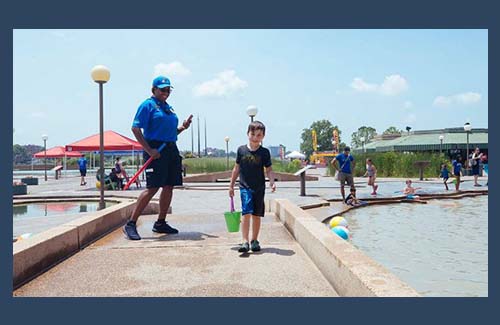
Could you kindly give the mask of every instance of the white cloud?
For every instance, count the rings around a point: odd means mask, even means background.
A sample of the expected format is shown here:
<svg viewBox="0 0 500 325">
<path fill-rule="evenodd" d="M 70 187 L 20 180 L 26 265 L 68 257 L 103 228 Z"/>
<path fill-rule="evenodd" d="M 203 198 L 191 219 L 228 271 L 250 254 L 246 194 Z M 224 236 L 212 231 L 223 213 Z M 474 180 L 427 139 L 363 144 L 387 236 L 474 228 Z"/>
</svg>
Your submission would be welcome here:
<svg viewBox="0 0 500 325">
<path fill-rule="evenodd" d="M 234 70 L 226 70 L 219 73 L 216 78 L 202 83 L 194 87 L 193 91 L 195 96 L 200 97 L 204 96 L 213 97 L 218 97 L 227 96 L 233 93 L 235 93 L 244 89 L 248 86 L 247 82 L 239 78 Z"/>
<path fill-rule="evenodd" d="M 413 107 L 413 103 L 410 101 L 405 101 L 404 106 L 404 107 L 408 109 Z"/>
<path fill-rule="evenodd" d="M 384 81 L 380 87 L 380 92 L 385 95 L 396 95 L 407 90 L 408 88 L 408 84 L 406 80 L 402 77 L 399 75 L 391 75 L 386 77 L 385 77 Z"/>
<path fill-rule="evenodd" d="M 406 91 L 408 88 L 408 84 L 406 80 L 402 76 L 398 75 L 391 75 L 386 77 L 381 84 L 374 84 L 365 82 L 362 78 L 356 77 L 350 85 L 354 90 L 361 92 L 373 92 L 384 95 L 391 96 L 397 95 L 402 92 Z"/>
<path fill-rule="evenodd" d="M 465 93 L 457 94 L 449 96 L 439 96 L 434 99 L 433 105 L 439 107 L 447 107 L 451 105 L 467 105 L 476 103 L 480 101 L 482 97 L 481 94 L 472 92 L 467 92 Z"/>
<path fill-rule="evenodd" d="M 169 77 L 169 78 L 174 77 L 183 77 L 187 76 L 191 74 L 191 71 L 180 62 L 179 61 L 175 61 L 167 64 L 165 63 L 161 63 L 157 64 L 154 68 L 154 77 L 162 75 Z"/>
</svg>

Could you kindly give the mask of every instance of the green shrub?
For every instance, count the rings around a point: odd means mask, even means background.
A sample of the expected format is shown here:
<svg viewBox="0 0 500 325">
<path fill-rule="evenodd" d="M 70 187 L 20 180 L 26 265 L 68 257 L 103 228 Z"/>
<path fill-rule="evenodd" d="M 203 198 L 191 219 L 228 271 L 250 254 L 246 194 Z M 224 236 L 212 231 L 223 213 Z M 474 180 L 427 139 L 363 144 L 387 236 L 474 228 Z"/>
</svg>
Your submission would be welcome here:
<svg viewBox="0 0 500 325">
<path fill-rule="evenodd" d="M 354 176 L 362 176 L 366 171 L 366 159 L 370 157 L 377 169 L 377 175 L 380 177 L 407 177 L 412 178 L 419 177 L 419 169 L 413 165 L 417 161 L 430 161 L 430 163 L 424 170 L 424 177 L 428 178 L 433 177 L 438 177 L 441 167 L 441 163 L 446 162 L 449 164 L 449 159 L 443 154 L 430 153 L 426 152 L 422 153 L 380 152 L 382 153 L 371 153 L 353 154 L 356 162 L 356 166 L 354 172 Z M 330 175 L 334 175 L 335 169 L 329 163 L 328 168 L 328 172 Z"/>
</svg>

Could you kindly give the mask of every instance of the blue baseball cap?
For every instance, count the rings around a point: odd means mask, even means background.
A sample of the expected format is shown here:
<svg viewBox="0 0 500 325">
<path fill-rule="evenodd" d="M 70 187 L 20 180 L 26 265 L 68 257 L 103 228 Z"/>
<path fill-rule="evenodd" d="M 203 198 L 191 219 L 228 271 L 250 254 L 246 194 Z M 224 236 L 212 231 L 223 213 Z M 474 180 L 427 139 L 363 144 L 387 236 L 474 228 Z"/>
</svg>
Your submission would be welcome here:
<svg viewBox="0 0 500 325">
<path fill-rule="evenodd" d="M 153 81 L 152 86 L 158 88 L 162 88 L 169 87 L 173 88 L 170 81 L 167 77 L 161 76 L 157 76 Z"/>
</svg>

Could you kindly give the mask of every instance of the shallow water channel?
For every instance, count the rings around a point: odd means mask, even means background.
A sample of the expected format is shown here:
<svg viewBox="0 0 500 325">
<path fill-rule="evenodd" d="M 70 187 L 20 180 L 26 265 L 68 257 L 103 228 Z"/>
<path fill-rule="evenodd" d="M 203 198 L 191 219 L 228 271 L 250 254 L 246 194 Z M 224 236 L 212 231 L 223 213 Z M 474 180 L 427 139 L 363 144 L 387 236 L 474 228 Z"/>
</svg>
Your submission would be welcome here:
<svg viewBox="0 0 500 325">
<path fill-rule="evenodd" d="M 21 204 L 13 204 L 13 238 L 27 233 L 34 234 L 39 233 L 51 228 L 82 217 L 82 213 L 94 212 L 98 210 L 99 201 L 64 201 L 60 202 L 41 202 Z M 117 204 L 117 202 L 109 201 L 105 201 L 105 208 Z"/>
<path fill-rule="evenodd" d="M 343 215 L 348 222 L 351 235 L 351 243 L 372 258 L 390 270 L 424 296 L 458 296 L 463 297 L 488 296 L 488 195 L 477 197 L 452 200 L 429 200 L 427 204 L 398 204 L 382 205 L 357 209 Z"/>
</svg>

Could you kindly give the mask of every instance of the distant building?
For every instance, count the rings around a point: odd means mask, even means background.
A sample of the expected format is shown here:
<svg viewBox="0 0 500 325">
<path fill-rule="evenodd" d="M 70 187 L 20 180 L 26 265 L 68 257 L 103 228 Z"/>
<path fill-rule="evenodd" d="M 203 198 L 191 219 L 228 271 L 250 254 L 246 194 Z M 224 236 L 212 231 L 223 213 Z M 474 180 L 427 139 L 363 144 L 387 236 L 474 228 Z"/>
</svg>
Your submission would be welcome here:
<svg viewBox="0 0 500 325">
<path fill-rule="evenodd" d="M 285 146 L 280 144 L 279 146 L 271 146 L 267 147 L 270 151 L 271 157 L 274 158 L 279 158 L 283 159 L 284 157 L 286 147 Z"/>
<path fill-rule="evenodd" d="M 426 130 L 407 132 L 400 134 L 383 135 L 377 136 L 364 145 L 364 147 L 359 147 L 354 150 L 356 152 L 385 152 L 389 151 L 404 152 L 437 152 L 441 151 L 453 158 L 458 154 L 465 158 L 467 154 L 467 134 L 462 126 L 458 128 L 450 128 L 434 130 Z M 482 152 L 488 153 L 488 128 L 472 129 L 469 135 L 469 154 L 474 148 L 479 147 Z M 442 136 L 442 143 L 440 137 L 440 136 Z"/>
</svg>

